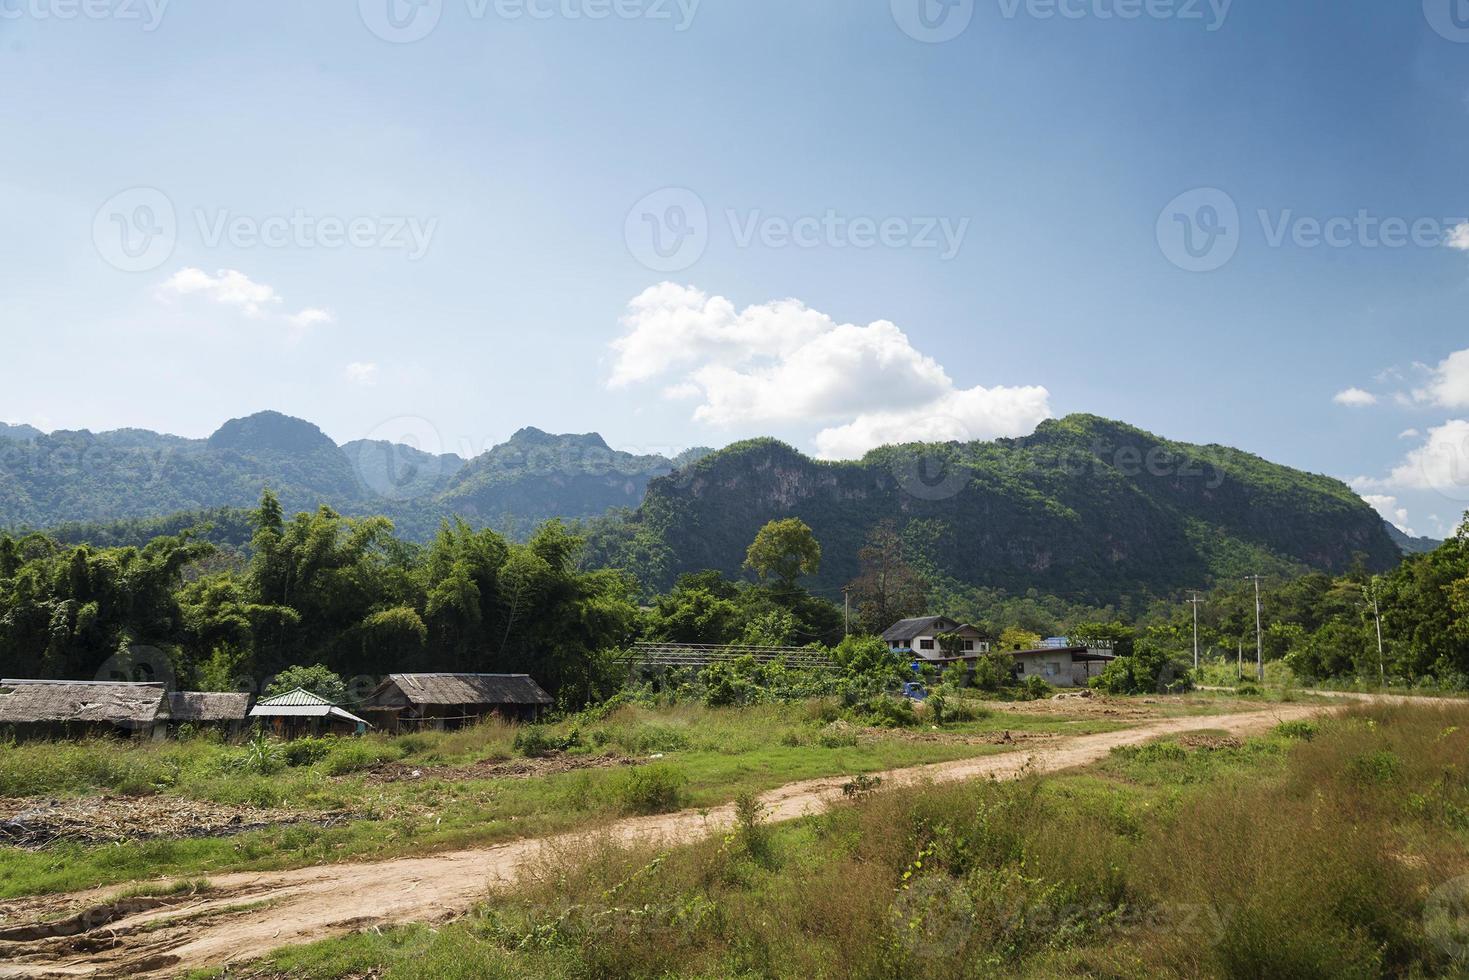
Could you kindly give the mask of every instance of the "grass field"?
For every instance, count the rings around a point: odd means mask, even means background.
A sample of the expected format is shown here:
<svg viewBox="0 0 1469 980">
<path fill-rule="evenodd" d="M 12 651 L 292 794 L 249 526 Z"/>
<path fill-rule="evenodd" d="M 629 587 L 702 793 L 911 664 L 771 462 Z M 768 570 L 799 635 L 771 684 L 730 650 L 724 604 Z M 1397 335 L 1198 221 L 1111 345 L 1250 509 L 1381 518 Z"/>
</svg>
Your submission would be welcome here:
<svg viewBox="0 0 1469 980">
<path fill-rule="evenodd" d="M 445 928 L 410 926 L 283 950 L 245 975 L 309 978 L 602 977 L 1124 977 L 1460 977 L 1468 967 L 1469 821 L 1469 705 L 1360 706 L 1319 722 L 1291 722 L 1268 737 L 1245 742 L 1205 732 L 1118 751 L 1090 768 L 1040 779 L 873 792 L 819 817 L 768 827 L 751 806 L 736 829 L 721 839 L 670 850 L 597 846 L 554 856 L 518 887 Z"/>
<path fill-rule="evenodd" d="M 1135 725 L 1136 719 L 1072 713 L 1059 706 L 1041 713 L 1022 713 L 1019 706 L 968 706 L 959 722 L 887 730 L 852 723 L 831 701 L 714 710 L 699 706 L 637 707 L 577 716 L 533 731 L 495 722 L 458 732 L 230 745 L 203 738 L 164 742 L 23 743 L 0 750 L 0 813 L 17 812 L 37 799 L 80 796 L 147 797 L 237 805 L 350 815 L 327 829 L 308 824 L 273 827 L 230 836 L 142 840 L 103 845 L 61 843 L 39 851 L 0 847 L 0 899 L 170 876 L 196 876 L 235 870 L 279 869 L 341 860 L 391 856 L 477 845 L 583 827 L 620 814 L 714 805 L 800 779 L 883 770 L 1003 751 L 1008 747 L 986 739 L 1000 732 L 1082 734 Z M 1148 712 L 1216 711 L 1217 700 L 1199 698 L 1196 704 L 1170 703 L 1149 707 Z M 531 774 L 486 775 L 481 767 L 503 761 L 526 762 Z M 421 774 L 393 781 L 381 779 L 384 764 Z M 551 748 L 543 773 L 525 754 Z"/>
</svg>

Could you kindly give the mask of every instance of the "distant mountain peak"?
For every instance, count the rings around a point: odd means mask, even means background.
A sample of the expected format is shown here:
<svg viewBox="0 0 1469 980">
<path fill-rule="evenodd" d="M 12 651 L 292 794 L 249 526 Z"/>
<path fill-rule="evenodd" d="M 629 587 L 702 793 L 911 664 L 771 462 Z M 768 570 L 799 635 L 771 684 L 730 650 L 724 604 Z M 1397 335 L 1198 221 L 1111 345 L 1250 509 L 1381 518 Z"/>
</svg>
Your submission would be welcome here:
<svg viewBox="0 0 1469 980">
<path fill-rule="evenodd" d="M 208 446 L 214 449 L 228 449 L 243 452 L 273 452 L 301 454 L 337 449 L 336 444 L 315 425 L 304 420 L 273 411 L 264 411 L 228 421 L 209 437 Z"/>
<path fill-rule="evenodd" d="M 611 450 L 602 436 L 596 433 L 578 434 L 552 434 L 534 427 L 526 427 L 517 431 L 511 438 L 508 444 L 514 446 L 543 446 L 547 445 L 572 446 L 585 449 Z"/>
</svg>

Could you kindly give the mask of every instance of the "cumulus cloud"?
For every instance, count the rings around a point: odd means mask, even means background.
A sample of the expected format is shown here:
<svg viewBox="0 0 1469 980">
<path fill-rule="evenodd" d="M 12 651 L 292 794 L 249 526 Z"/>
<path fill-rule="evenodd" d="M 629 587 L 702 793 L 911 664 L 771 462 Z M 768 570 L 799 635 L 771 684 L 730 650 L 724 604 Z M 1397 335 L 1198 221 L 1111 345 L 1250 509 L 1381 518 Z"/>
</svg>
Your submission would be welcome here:
<svg viewBox="0 0 1469 980">
<path fill-rule="evenodd" d="M 1352 387 L 1339 392 L 1332 398 L 1336 404 L 1351 407 L 1366 407 L 1376 405 L 1378 401 L 1377 395 L 1360 388 Z"/>
<path fill-rule="evenodd" d="M 1450 248 L 1462 251 L 1469 251 L 1469 223 L 1462 223 L 1451 229 L 1445 243 Z"/>
<path fill-rule="evenodd" d="M 252 319 L 277 319 L 276 311 L 283 299 L 272 286 L 251 280 L 245 273 L 231 269 L 221 269 L 212 275 L 198 268 L 185 267 L 175 273 L 157 287 L 154 294 L 165 303 L 180 297 L 197 296 L 218 305 L 233 308 Z M 296 313 L 281 315 L 277 318 L 293 329 L 293 339 L 312 327 L 334 323 L 335 315 L 329 310 L 319 307 L 307 307 Z"/>
<path fill-rule="evenodd" d="M 695 419 L 721 427 L 808 422 L 827 425 L 814 436 L 818 453 L 827 458 L 851 458 L 884 443 L 933 439 L 978 439 L 1025 434 L 1050 415 L 1048 391 L 1040 387 L 958 388 L 939 362 L 915 349 L 906 334 L 888 320 L 864 325 L 842 324 L 792 298 L 739 310 L 729 300 L 689 287 L 663 282 L 633 299 L 621 321 L 624 332 L 612 345 L 614 357 L 609 383 L 613 389 L 665 378 L 664 398 L 696 400 Z"/>
<path fill-rule="evenodd" d="M 254 282 L 242 272 L 228 269 L 220 270 L 213 276 L 197 268 L 185 266 L 158 287 L 160 297 L 166 299 L 178 296 L 199 295 L 217 304 L 236 307 L 249 317 L 262 317 L 267 309 L 281 302 L 281 298 L 271 286 Z"/>
<path fill-rule="evenodd" d="M 1401 505 L 1397 497 L 1389 495 L 1375 494 L 1364 494 L 1363 499 L 1381 514 L 1383 518 L 1393 524 L 1406 534 L 1416 537 L 1416 533 L 1409 525 L 1409 511 Z"/>
<path fill-rule="evenodd" d="M 1452 353 L 1435 367 L 1429 368 L 1429 380 L 1425 386 L 1414 391 L 1414 400 L 1446 408 L 1460 408 L 1469 407 L 1469 349 Z"/>
<path fill-rule="evenodd" d="M 380 370 L 376 363 L 366 362 L 352 362 L 345 367 L 345 375 L 350 382 L 365 387 L 370 387 L 376 384 Z"/>
<path fill-rule="evenodd" d="M 1363 477 L 1353 481 L 1353 487 L 1359 491 L 1428 490 L 1456 500 L 1469 500 L 1469 420 L 1455 419 L 1429 429 L 1423 444 L 1411 450 L 1386 478 Z"/>
</svg>

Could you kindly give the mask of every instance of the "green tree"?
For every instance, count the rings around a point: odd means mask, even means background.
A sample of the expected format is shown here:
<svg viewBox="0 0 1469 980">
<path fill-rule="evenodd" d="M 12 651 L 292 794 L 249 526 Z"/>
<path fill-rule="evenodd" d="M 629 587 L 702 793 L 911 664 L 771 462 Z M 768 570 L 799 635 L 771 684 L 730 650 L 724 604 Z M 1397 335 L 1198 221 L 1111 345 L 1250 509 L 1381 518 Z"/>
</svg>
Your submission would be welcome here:
<svg viewBox="0 0 1469 980">
<path fill-rule="evenodd" d="M 334 704 L 342 704 L 346 699 L 346 686 L 341 676 L 320 663 L 312 666 L 292 666 L 278 673 L 265 690 L 265 696 L 272 697 L 288 693 L 299 688 L 305 690 Z"/>
<path fill-rule="evenodd" d="M 762 527 L 747 550 L 744 566 L 755 572 L 762 582 L 773 582 L 786 591 L 794 589 L 797 579 L 803 575 L 813 575 L 819 573 L 821 562 L 821 548 L 809 526 L 797 517 L 771 521 Z"/>
</svg>

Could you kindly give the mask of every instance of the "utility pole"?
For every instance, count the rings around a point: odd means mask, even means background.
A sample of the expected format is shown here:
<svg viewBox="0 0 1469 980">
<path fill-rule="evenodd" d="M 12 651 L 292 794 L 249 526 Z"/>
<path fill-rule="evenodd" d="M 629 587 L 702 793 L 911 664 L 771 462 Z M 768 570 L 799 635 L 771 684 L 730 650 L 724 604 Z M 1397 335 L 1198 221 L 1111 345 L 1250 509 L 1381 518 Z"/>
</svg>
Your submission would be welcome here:
<svg viewBox="0 0 1469 980">
<path fill-rule="evenodd" d="M 1254 582 L 1255 592 L 1256 633 L 1257 641 L 1257 677 L 1260 683 L 1264 683 L 1263 656 L 1263 642 L 1262 613 L 1260 589 L 1261 576 L 1257 574 L 1247 578 Z"/>
<path fill-rule="evenodd" d="M 1377 647 L 1379 656 L 1380 680 L 1380 687 L 1385 687 L 1385 656 L 1380 607 L 1375 578 L 1366 587 L 1372 601 L 1376 630 Z"/>
<path fill-rule="evenodd" d="M 844 636 L 850 636 L 850 609 L 849 590 L 847 586 L 843 586 L 842 590 L 844 602 Z"/>
<path fill-rule="evenodd" d="M 1242 659 L 1243 653 L 1243 637 L 1238 639 L 1237 658 L 1237 680 L 1242 681 L 1243 677 Z"/>
<path fill-rule="evenodd" d="M 1199 643 L 1199 606 L 1204 601 L 1197 590 L 1193 590 L 1193 598 L 1187 601 L 1193 608 L 1193 634 L 1194 668 L 1196 676 L 1200 666 Z"/>
</svg>

